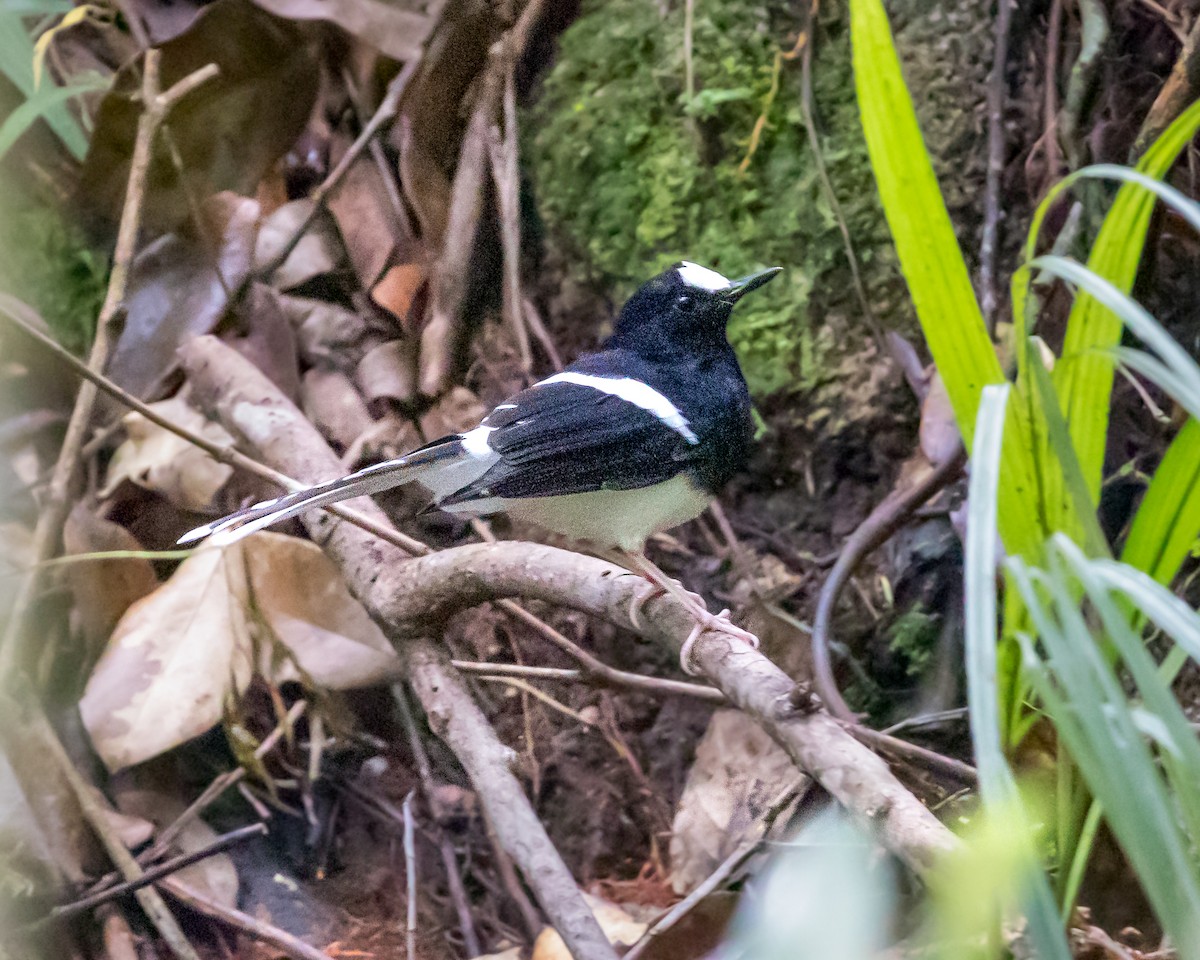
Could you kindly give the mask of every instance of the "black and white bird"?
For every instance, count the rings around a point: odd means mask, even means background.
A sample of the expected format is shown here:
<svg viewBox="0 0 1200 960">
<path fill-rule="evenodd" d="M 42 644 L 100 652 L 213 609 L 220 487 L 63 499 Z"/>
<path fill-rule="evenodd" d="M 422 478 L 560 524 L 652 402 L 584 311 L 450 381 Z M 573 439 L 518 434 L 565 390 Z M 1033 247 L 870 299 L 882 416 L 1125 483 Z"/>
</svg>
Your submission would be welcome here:
<svg viewBox="0 0 1200 960">
<path fill-rule="evenodd" d="M 606 551 L 617 550 L 627 565 L 686 603 L 701 628 L 715 628 L 754 640 L 721 615 L 710 614 L 696 595 L 684 593 L 643 555 L 648 537 L 697 517 L 748 458 L 754 429 L 749 392 L 725 329 L 736 302 L 774 277 L 780 268 L 768 269 L 734 280 L 691 262 L 681 262 L 644 284 L 623 306 L 611 337 L 600 348 L 498 405 L 472 431 L 440 438 L 404 456 L 365 468 L 347 476 L 256 504 L 183 535 L 181 544 L 209 537 L 213 543 L 228 543 L 310 509 L 416 482 L 428 492 L 434 506 L 451 513 L 475 516 L 504 513 Z"/>
</svg>

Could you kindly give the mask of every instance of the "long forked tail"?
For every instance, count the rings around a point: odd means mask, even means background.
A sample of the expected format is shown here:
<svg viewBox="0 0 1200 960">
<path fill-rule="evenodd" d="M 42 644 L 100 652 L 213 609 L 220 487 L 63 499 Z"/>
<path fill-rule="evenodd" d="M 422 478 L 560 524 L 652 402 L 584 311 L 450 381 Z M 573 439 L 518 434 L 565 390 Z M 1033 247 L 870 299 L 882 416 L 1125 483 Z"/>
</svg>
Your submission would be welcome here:
<svg viewBox="0 0 1200 960">
<path fill-rule="evenodd" d="M 361 496 L 375 494 L 419 479 L 422 473 L 438 464 L 462 455 L 462 446 L 457 437 L 451 437 L 398 458 L 370 466 L 341 478 L 316 485 L 276 498 L 257 503 L 217 520 L 189 531 L 179 538 L 178 543 L 185 544 L 208 538 L 215 545 L 226 545 L 305 511 Z"/>
</svg>

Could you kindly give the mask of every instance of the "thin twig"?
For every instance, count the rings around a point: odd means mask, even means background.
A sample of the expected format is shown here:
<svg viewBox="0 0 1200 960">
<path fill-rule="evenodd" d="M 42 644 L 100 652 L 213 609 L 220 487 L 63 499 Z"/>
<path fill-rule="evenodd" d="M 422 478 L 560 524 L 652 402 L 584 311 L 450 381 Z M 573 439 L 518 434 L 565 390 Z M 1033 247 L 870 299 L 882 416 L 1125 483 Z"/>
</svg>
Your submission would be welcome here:
<svg viewBox="0 0 1200 960">
<path fill-rule="evenodd" d="M 272 259 L 257 272 L 259 277 L 268 278 L 284 264 L 297 245 L 324 209 L 328 197 L 363 151 L 385 124 L 393 120 L 397 113 L 402 96 L 421 63 L 421 59 L 418 55 L 408 62 L 388 85 L 385 95 L 372 117 L 324 180 L 310 194 L 310 209 L 297 228 Z M 252 278 L 247 278 L 243 286 L 250 284 Z"/>
<path fill-rule="evenodd" d="M 117 336 L 118 322 L 123 313 L 126 291 L 140 226 L 154 141 L 159 129 L 174 105 L 185 95 L 218 74 L 217 66 L 210 64 L 181 79 L 164 93 L 159 90 L 160 52 L 151 48 L 145 54 L 141 94 L 144 110 L 139 118 L 125 199 L 120 220 L 109 282 L 87 366 L 95 372 L 105 367 Z M 20 641 L 25 632 L 28 615 L 39 590 L 41 568 L 37 565 L 53 556 L 69 509 L 69 496 L 81 459 L 79 455 L 95 408 L 97 389 L 86 383 L 80 388 L 34 531 L 31 568 L 23 576 L 11 602 L 8 624 L 0 643 L 0 676 L 7 683 L 18 680 L 21 657 Z"/>
<path fill-rule="evenodd" d="M 406 869 L 406 890 L 407 900 L 405 938 L 407 960 L 416 960 L 417 885 L 415 843 L 415 832 L 412 807 L 413 790 L 406 795 L 402 805 L 403 823 L 403 845 Z"/>
<path fill-rule="evenodd" d="M 79 773 L 61 745 L 55 732 L 42 712 L 40 705 L 29 704 L 29 710 L 38 712 L 31 718 L 42 730 L 43 742 L 51 744 L 55 755 L 51 760 L 57 764 L 75 796 L 86 820 L 100 841 L 112 863 L 127 881 L 136 881 L 144 875 L 142 869 L 116 834 L 109 817 L 111 808 L 100 792 Z M 134 895 L 147 918 L 178 960 L 199 960 L 198 955 L 157 891 L 149 886 L 134 891 Z"/>
<path fill-rule="evenodd" d="M 906 489 L 894 491 L 880 503 L 847 540 L 819 595 L 812 628 L 811 644 L 814 682 L 817 694 L 830 714 L 847 726 L 849 732 L 872 747 L 883 748 L 897 754 L 918 758 L 968 782 L 974 782 L 975 770 L 967 764 L 863 726 L 840 694 L 832 669 L 829 639 L 832 617 L 841 591 L 863 558 L 884 542 L 902 526 L 917 508 L 958 477 L 965 463 L 965 452 L 960 448 L 958 454 L 935 468 L 920 481 Z"/>
<path fill-rule="evenodd" d="M 160 887 L 181 903 L 195 911 L 233 927 L 254 939 L 270 945 L 296 960 L 331 960 L 328 954 L 309 945 L 295 936 L 268 923 L 202 895 L 194 888 L 185 886 L 174 878 L 167 878 L 158 882 Z"/>
<path fill-rule="evenodd" d="M 511 859 L 498 837 L 493 823 L 485 810 L 483 814 L 486 832 L 493 849 L 496 865 L 509 896 L 517 906 L 530 943 L 535 941 L 544 925 L 540 915 L 527 894 L 513 866 Z"/>
<path fill-rule="evenodd" d="M 155 881 L 223 851 L 234 845 L 252 837 L 266 835 L 267 829 L 264 823 L 254 823 L 222 835 L 198 850 L 173 858 L 147 870 L 138 879 L 118 884 L 79 900 L 53 908 L 47 919 L 60 920 L 92 908 L 139 889 Z"/>
<path fill-rule="evenodd" d="M 984 216 L 980 248 L 980 271 L 981 307 L 988 330 L 995 329 L 999 298 L 996 275 L 1000 216 L 1001 212 L 1000 193 L 1006 147 L 1004 125 L 1005 94 L 1011 12 L 1011 0 L 997 0 L 993 62 L 987 90 L 988 132 L 988 152 L 984 197 Z"/>
<path fill-rule="evenodd" d="M 731 877 L 760 849 L 776 820 L 792 803 L 807 783 L 803 782 L 787 786 L 761 817 L 759 836 L 742 842 L 706 879 L 650 926 L 625 954 L 623 960 L 638 960 L 658 936 L 675 926 L 702 901 L 716 890 Z"/>
<path fill-rule="evenodd" d="M 403 685 L 393 685 L 392 691 L 407 733 L 425 798 L 431 812 L 452 899 L 455 905 L 467 955 L 471 957 L 480 956 L 482 950 L 475 928 L 469 901 L 462 880 L 454 848 L 442 827 L 443 812 L 434 787 L 430 762 L 419 732 L 407 694 Z"/>
</svg>

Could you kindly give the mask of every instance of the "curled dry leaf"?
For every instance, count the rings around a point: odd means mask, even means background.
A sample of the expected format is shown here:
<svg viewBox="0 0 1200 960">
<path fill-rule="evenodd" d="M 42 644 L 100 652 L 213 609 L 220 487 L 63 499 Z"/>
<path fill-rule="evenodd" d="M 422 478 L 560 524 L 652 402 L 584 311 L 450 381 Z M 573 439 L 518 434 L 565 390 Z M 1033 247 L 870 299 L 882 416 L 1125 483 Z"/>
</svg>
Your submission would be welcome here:
<svg viewBox="0 0 1200 960">
<path fill-rule="evenodd" d="M 126 415 L 123 421 L 127 438 L 118 449 L 109 465 L 107 482 L 100 496 L 110 496 L 122 480 L 128 479 L 139 486 L 158 492 L 179 507 L 198 512 L 211 510 L 213 498 L 233 473 L 232 467 L 219 463 L 187 441 L 146 420 L 141 414 L 134 412 Z M 232 437 L 218 424 L 208 420 L 179 396 L 150 405 L 159 414 L 217 444 L 232 445 Z"/>
<path fill-rule="evenodd" d="M 294 288 L 316 277 L 333 271 L 342 260 L 341 245 L 328 215 L 322 211 L 317 216 L 283 263 L 271 276 L 272 285 L 284 290 Z M 255 270 L 260 270 L 273 261 L 300 228 L 313 209 L 313 201 L 305 198 L 286 204 L 264 219 L 259 229 L 254 257 Z"/>
<path fill-rule="evenodd" d="M 186 560 L 165 584 L 130 608 L 117 626 L 86 687 L 80 706 L 81 717 L 99 756 L 112 771 L 144 761 L 206 731 L 220 720 L 227 690 L 244 689 L 252 674 L 251 642 L 245 615 L 249 598 L 241 548 L 202 548 Z"/>
<path fill-rule="evenodd" d="M 474 393 L 464 387 L 455 386 L 421 417 L 420 425 L 426 438 L 432 440 L 448 434 L 464 432 L 476 426 L 488 411 Z"/>
<path fill-rule="evenodd" d="M 72 564 L 67 569 L 67 579 L 73 595 L 73 610 L 90 651 L 98 650 L 128 607 L 153 591 L 159 584 L 149 559 L 132 557 L 125 559 L 110 559 Z M 65 553 L 69 555 L 119 551 L 139 551 L 144 548 L 126 528 L 96 515 L 82 501 L 73 508 L 64 525 L 63 537 Z"/>
<path fill-rule="evenodd" d="M 207 242 L 185 233 L 166 235 L 147 246 L 135 259 L 130 276 L 126 320 L 108 369 L 109 377 L 140 399 L 150 397 L 176 364 L 176 350 L 191 337 L 211 332 L 227 311 L 230 293 L 244 281 L 251 264 L 260 209 L 256 201 L 226 193 L 211 197 L 203 206 L 206 233 L 217 247 L 215 263 Z"/>
<path fill-rule="evenodd" d="M 232 345 L 259 369 L 293 402 L 299 395 L 300 381 L 297 340 L 291 321 L 279 302 L 276 293 L 264 284 L 253 283 L 237 305 L 236 312 L 248 335 L 233 340 Z"/>
<path fill-rule="evenodd" d="M 369 334 L 367 322 L 356 312 L 325 301 L 291 296 L 274 292 L 274 297 L 293 325 L 301 358 L 310 366 L 322 366 L 350 371 L 359 362 L 369 347 Z"/>
<path fill-rule="evenodd" d="M 355 381 L 368 401 L 389 399 L 404 403 L 410 402 L 416 394 L 417 359 L 416 342 L 408 340 L 393 340 L 378 346 L 367 353 L 360 362 L 355 372 Z"/>
<path fill-rule="evenodd" d="M 931 378 L 928 391 L 922 403 L 919 430 L 919 447 L 931 464 L 937 466 L 945 462 L 955 455 L 961 443 L 961 438 L 943 379 L 935 372 Z"/>
<path fill-rule="evenodd" d="M 204 197 L 223 189 L 249 197 L 264 175 L 298 138 L 310 118 L 317 91 L 319 72 L 312 48 L 298 25 L 274 17 L 244 0 L 217 0 L 203 8 L 187 31 L 160 46 L 163 89 L 212 62 L 218 66 L 219 75 L 184 97 L 170 114 L 170 133 L 181 155 L 191 196 Z M 141 61 L 125 64 L 96 116 L 95 130 L 81 177 L 79 198 L 96 223 L 115 227 L 125 195 L 136 128 L 141 109 L 135 98 L 141 87 Z M 150 169 L 143 224 L 152 230 L 170 230 L 190 219 L 189 202 L 161 136 Z"/>
<path fill-rule="evenodd" d="M 435 0 L 431 3 L 409 2 L 390 0 L 254 0 L 259 6 L 282 17 L 297 20 L 319 19 L 332 22 L 357 38 L 396 60 L 407 61 L 420 54 L 444 0 Z"/>
<path fill-rule="evenodd" d="M 703 880 L 745 840 L 757 834 L 759 819 L 800 775 L 787 755 L 754 721 L 741 711 L 726 709 L 716 711 L 696 751 L 695 761 L 677 807 L 670 847 L 673 886 L 678 893 L 686 893 Z"/>
<path fill-rule="evenodd" d="M 413 309 L 415 300 L 426 278 L 426 269 L 421 263 L 406 263 L 393 266 L 387 272 L 371 290 L 371 297 L 377 305 L 387 310 L 402 322 L 406 330 L 414 325 Z"/>
<path fill-rule="evenodd" d="M 302 408 L 305 414 L 328 440 L 344 450 L 373 425 L 373 421 L 360 393 L 348 376 L 339 371 L 313 367 L 304 374 L 301 392 Z"/>
<path fill-rule="evenodd" d="M 398 251 L 413 245 L 412 238 L 406 235 L 398 222 L 382 173 L 369 152 L 364 152 L 353 162 L 328 198 L 327 205 L 336 222 L 346 248 L 348 256 L 362 287 L 370 290 Z M 348 137 L 339 134 L 334 140 L 331 161 L 336 164 L 351 143 Z"/>
<path fill-rule="evenodd" d="M 203 547 L 185 561 L 165 584 L 130 608 L 118 624 L 90 678 L 79 708 L 99 757 L 113 770 L 139 763 L 206 731 L 220 720 L 226 695 L 244 690 L 256 668 L 276 682 L 298 678 L 337 690 L 391 681 L 399 675 L 399 658 L 349 591 L 331 561 L 311 542 L 274 533 L 262 533 L 226 548 Z"/>
</svg>

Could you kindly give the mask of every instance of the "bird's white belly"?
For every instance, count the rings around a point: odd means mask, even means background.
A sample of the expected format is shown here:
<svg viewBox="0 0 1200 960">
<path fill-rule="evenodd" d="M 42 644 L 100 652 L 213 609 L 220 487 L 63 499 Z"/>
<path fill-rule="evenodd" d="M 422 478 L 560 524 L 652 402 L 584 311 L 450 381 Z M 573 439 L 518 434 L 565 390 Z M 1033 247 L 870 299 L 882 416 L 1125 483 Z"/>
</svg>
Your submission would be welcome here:
<svg viewBox="0 0 1200 960">
<path fill-rule="evenodd" d="M 493 498 L 447 507 L 451 512 L 478 515 L 501 512 L 571 538 L 636 552 L 641 550 L 650 535 L 679 525 L 698 516 L 713 499 L 683 474 L 653 486 L 627 490 L 602 490 L 559 496 L 512 499 Z"/>
</svg>

